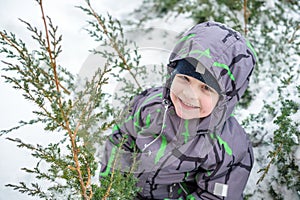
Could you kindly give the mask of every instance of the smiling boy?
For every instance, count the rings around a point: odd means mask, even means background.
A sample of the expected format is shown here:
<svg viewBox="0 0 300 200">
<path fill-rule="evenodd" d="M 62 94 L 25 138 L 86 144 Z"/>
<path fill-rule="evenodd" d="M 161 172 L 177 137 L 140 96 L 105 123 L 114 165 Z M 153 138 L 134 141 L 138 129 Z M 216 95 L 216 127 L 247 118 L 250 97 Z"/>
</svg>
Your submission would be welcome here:
<svg viewBox="0 0 300 200">
<path fill-rule="evenodd" d="M 121 123 L 115 125 L 113 132 L 106 144 L 100 176 L 107 176 L 113 170 L 124 170 L 129 169 L 133 161 L 132 155 L 137 153 L 138 166 L 135 173 L 138 180 L 137 186 L 142 189 L 135 198 L 140 199 L 214 199 L 239 200 L 243 199 L 243 192 L 253 165 L 253 156 L 252 147 L 247 135 L 235 118 L 231 115 L 234 108 L 247 88 L 256 60 L 254 50 L 241 34 L 222 24 L 214 22 L 206 22 L 195 26 L 185 33 L 175 46 L 170 56 L 169 71 L 169 78 L 164 87 L 148 89 L 133 99 L 128 107 L 129 112 Z M 116 165 L 120 168 L 113 168 L 111 164 L 119 145 L 126 138 Z"/>
<path fill-rule="evenodd" d="M 172 82 L 170 93 L 170 97 L 176 111 L 176 113 L 180 118 L 185 119 L 203 118 L 208 116 L 212 111 L 218 102 L 219 96 L 218 92 L 213 88 L 206 84 L 201 73 L 193 72 L 193 67 L 192 63 L 197 63 L 197 60 L 190 58 L 186 58 L 178 61 L 176 65 L 176 69 L 173 73 L 177 73 L 174 78 Z M 209 78 L 214 79 L 211 75 Z M 205 68 L 201 66 L 203 69 L 205 72 Z"/>
</svg>

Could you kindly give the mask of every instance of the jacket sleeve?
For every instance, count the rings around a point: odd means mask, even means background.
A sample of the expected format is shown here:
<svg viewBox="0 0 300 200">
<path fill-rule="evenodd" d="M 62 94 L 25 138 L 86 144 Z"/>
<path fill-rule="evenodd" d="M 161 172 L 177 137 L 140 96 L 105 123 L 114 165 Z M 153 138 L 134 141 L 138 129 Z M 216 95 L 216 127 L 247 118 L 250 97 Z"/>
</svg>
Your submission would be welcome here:
<svg viewBox="0 0 300 200">
<path fill-rule="evenodd" d="M 139 95 L 133 99 L 125 109 L 124 113 L 121 118 L 120 123 L 114 125 L 112 133 L 108 138 L 105 143 L 103 154 L 101 161 L 100 178 L 109 175 L 112 170 L 116 169 L 126 173 L 130 169 L 132 165 L 134 152 L 136 151 L 135 144 L 136 133 L 139 131 L 140 119 L 138 111 L 139 101 L 142 95 Z"/>
<path fill-rule="evenodd" d="M 245 187 L 253 165 L 253 156 L 252 147 L 250 143 L 249 146 L 244 153 L 237 156 L 230 156 L 233 158 L 229 161 L 225 161 L 228 159 L 220 160 L 214 167 L 214 169 L 205 173 L 202 172 L 197 174 L 196 178 L 197 186 L 198 187 L 195 192 L 187 195 L 184 199 L 192 199 L 215 200 L 243 200 L 243 192 Z M 221 151 L 219 156 L 224 156 L 225 152 Z"/>
</svg>

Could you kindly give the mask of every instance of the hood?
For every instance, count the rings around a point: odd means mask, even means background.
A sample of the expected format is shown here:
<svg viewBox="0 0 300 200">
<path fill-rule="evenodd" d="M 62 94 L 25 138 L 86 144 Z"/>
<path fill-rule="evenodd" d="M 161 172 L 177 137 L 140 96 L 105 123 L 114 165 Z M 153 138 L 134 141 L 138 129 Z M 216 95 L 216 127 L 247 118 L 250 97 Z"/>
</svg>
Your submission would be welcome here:
<svg viewBox="0 0 300 200">
<path fill-rule="evenodd" d="M 249 79 L 256 63 L 256 55 L 250 43 L 239 33 L 223 24 L 215 22 L 204 22 L 206 23 L 197 24 L 181 36 L 171 53 L 169 60 L 170 62 L 168 72 L 171 78 L 167 79 L 165 96 L 169 94 L 169 89 L 173 79 L 171 75 L 176 65 L 176 61 L 187 58 L 194 58 L 213 76 L 219 85 L 220 91 L 220 100 L 210 116 L 203 119 L 203 120 L 211 131 L 216 131 L 216 129 L 222 127 L 225 121 L 229 118 L 238 102 L 244 93 L 249 83 Z"/>
</svg>

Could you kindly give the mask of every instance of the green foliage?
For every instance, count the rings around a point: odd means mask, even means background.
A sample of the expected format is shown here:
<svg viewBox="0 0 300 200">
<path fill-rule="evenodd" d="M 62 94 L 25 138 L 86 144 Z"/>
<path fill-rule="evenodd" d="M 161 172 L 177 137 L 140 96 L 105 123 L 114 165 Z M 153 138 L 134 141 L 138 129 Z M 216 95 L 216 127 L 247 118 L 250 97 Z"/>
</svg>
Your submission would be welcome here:
<svg viewBox="0 0 300 200">
<path fill-rule="evenodd" d="M 242 99 L 240 101 L 238 105 L 239 106 L 244 109 L 248 108 L 253 99 L 254 97 L 255 99 L 255 95 L 253 94 L 252 93 L 249 89 L 247 89 L 244 94 Z"/>
<path fill-rule="evenodd" d="M 270 185 L 269 191 L 269 195 L 270 193 L 272 197 L 276 200 L 284 200 L 283 195 L 282 194 L 278 194 L 275 189 L 271 186 Z"/>
<path fill-rule="evenodd" d="M 106 65 L 110 66 L 112 71 L 110 74 L 114 79 L 117 83 L 122 83 L 122 86 L 117 93 L 115 93 L 114 99 L 117 99 L 121 102 L 126 102 L 135 94 L 141 92 L 142 88 L 141 84 L 139 82 L 140 78 L 145 76 L 145 66 L 140 66 L 140 60 L 141 56 L 138 54 L 137 47 L 132 41 L 128 41 L 124 36 L 123 29 L 119 20 L 115 19 L 110 15 L 108 14 L 107 18 L 97 14 L 88 3 L 89 8 L 78 7 L 88 15 L 92 19 L 88 21 L 90 27 L 87 31 L 91 38 L 93 38 L 102 47 L 111 47 L 106 49 L 101 47 L 100 52 L 98 49 L 93 49 L 91 52 L 97 55 L 99 55 L 106 59 Z M 122 76 L 125 72 L 129 74 L 130 78 Z M 133 46 L 133 48 L 129 47 Z"/>
<path fill-rule="evenodd" d="M 282 95 L 281 89 L 287 89 L 287 85 L 283 85 L 285 86 L 280 87 L 279 94 L 279 99 L 282 101 L 280 102 L 282 106 L 280 109 L 280 113 L 275 117 L 274 122 L 278 127 L 274 132 L 274 138 L 273 143 L 275 148 L 277 149 L 282 147 L 282 150 L 278 153 L 276 165 L 277 165 L 278 171 L 282 176 L 278 177 L 276 181 L 280 184 L 287 184 L 288 189 L 292 189 L 296 191 L 300 191 L 300 177 L 299 173 L 300 169 L 295 163 L 294 157 L 294 153 L 299 144 L 300 134 L 299 125 L 300 125 L 299 121 L 295 121 L 290 117 L 299 112 L 300 103 L 295 101 L 291 99 L 287 99 L 286 97 Z M 274 154 L 274 150 L 273 152 L 269 152 L 269 157 Z M 300 97 L 300 93 L 298 93 L 298 97 Z"/>
<path fill-rule="evenodd" d="M 228 1 L 224 0 L 215 0 L 211 1 L 207 0 L 184 1 L 172 0 L 167 1 L 157 0 L 144 0 L 140 8 L 136 9 L 135 14 L 143 18 L 136 23 L 140 26 L 147 21 L 158 17 L 163 18 L 167 18 L 170 16 L 186 15 L 193 20 L 198 23 L 206 21 L 213 20 L 229 24 L 234 25 L 236 29 L 241 30 L 243 28 L 239 25 L 239 21 L 236 14 L 242 9 L 242 5 L 241 1 L 237 0 L 232 0 Z"/>
<path fill-rule="evenodd" d="M 101 187 L 95 187 L 93 199 L 96 200 L 100 199 L 106 195 L 107 190 L 111 185 L 111 188 L 110 193 L 108 198 L 111 199 L 132 199 L 140 189 L 140 188 L 136 187 L 136 179 L 133 174 L 128 174 L 124 175 L 124 173 L 116 170 L 114 174 L 113 180 L 111 180 L 111 176 L 107 176 L 102 178 L 101 181 Z"/>
<path fill-rule="evenodd" d="M 135 47 L 133 59 L 130 53 L 129 42 L 124 39 L 123 30 L 119 21 L 114 19 L 109 15 L 105 17 L 96 13 L 87 0 L 87 8 L 78 7 L 93 19 L 88 22 L 91 28 L 86 30 L 100 45 L 111 47 L 111 51 L 101 51 L 93 50 L 92 52 L 107 59 L 106 63 L 95 71 L 95 75 L 86 81 L 78 80 L 68 70 L 57 63 L 57 59 L 62 51 L 61 42 L 63 37 L 58 34 L 58 27 L 53 24 L 50 17 L 45 16 L 42 1 L 37 1 L 41 10 L 44 30 L 40 30 L 29 23 L 21 20 L 26 26 L 38 48 L 30 50 L 25 43 L 14 34 L 4 30 L 0 32 L 0 52 L 5 58 L 2 62 L 2 69 L 5 73 L 2 78 L 15 89 L 19 90 L 27 100 L 36 106 L 33 112 L 37 118 L 27 121 L 20 121 L 18 125 L 10 129 L 1 131 L 1 136 L 27 125 L 34 125 L 41 122 L 45 131 L 63 135 L 58 143 L 51 143 L 45 146 L 26 143 L 20 139 L 7 137 L 7 139 L 16 143 L 18 147 L 30 150 L 33 157 L 37 158 L 38 162 L 33 169 L 21 168 L 25 172 L 35 176 L 37 183 L 27 184 L 23 182 L 16 184 L 7 184 L 6 186 L 23 193 L 43 199 L 100 199 L 105 196 L 109 196 L 113 199 L 120 197 L 127 199 L 135 195 L 138 190 L 135 185 L 136 179 L 131 173 L 125 177 L 116 171 L 113 177 L 108 180 L 103 179 L 101 184 L 93 183 L 92 179 L 96 174 L 99 163 L 95 155 L 96 151 L 95 144 L 101 145 L 105 138 L 105 134 L 115 122 L 114 118 L 121 112 L 110 104 L 111 94 L 105 93 L 103 87 L 108 83 L 109 79 L 113 74 L 117 81 L 123 83 L 122 96 L 117 96 L 118 101 L 124 99 L 137 93 L 142 89 L 136 77 L 144 72 L 138 67 L 140 57 Z M 132 82 L 122 78 L 119 74 L 123 72 L 128 72 L 132 78 Z M 113 183 L 114 189 L 110 190 L 106 186 Z"/>
<path fill-rule="evenodd" d="M 296 163 L 295 157 L 295 153 L 299 147 L 300 132 L 299 127 L 299 112 L 300 104 L 298 100 L 300 96 L 299 86 L 297 86 L 297 82 L 299 75 L 296 76 L 292 75 L 286 79 L 290 80 L 287 82 L 283 80 L 277 88 L 277 97 L 270 102 L 266 102 L 258 114 L 251 114 L 243 123 L 252 134 L 252 141 L 254 142 L 254 146 L 258 147 L 267 146 L 272 146 L 273 149 L 269 151 L 267 156 L 270 160 L 267 166 L 261 169 L 259 172 L 263 172 L 262 175 L 258 181 L 258 183 L 262 182 L 267 175 L 272 170 L 270 165 L 274 165 L 277 167 L 277 171 L 280 175 L 271 178 L 273 183 L 276 182 L 279 186 L 284 185 L 285 186 L 294 193 L 300 190 L 299 184 L 300 180 L 299 171 L 299 167 Z M 282 199 L 281 193 L 275 190 L 271 187 L 268 192 L 276 199 Z M 266 136 L 271 137 L 271 140 L 265 140 Z M 264 127 L 267 123 L 271 127 Z M 289 92 L 293 90 L 293 94 Z"/>
</svg>

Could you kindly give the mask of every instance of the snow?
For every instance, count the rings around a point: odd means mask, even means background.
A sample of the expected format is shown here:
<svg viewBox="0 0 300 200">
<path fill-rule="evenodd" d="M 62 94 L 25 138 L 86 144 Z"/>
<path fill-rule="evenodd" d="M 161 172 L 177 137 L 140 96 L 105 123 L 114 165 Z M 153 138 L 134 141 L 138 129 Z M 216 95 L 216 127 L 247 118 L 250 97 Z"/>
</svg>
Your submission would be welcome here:
<svg viewBox="0 0 300 200">
<path fill-rule="evenodd" d="M 265 0 L 266 4 L 265 2 L 265 8 L 267 9 L 271 9 L 275 7 L 275 3 L 274 0 Z"/>
</svg>

